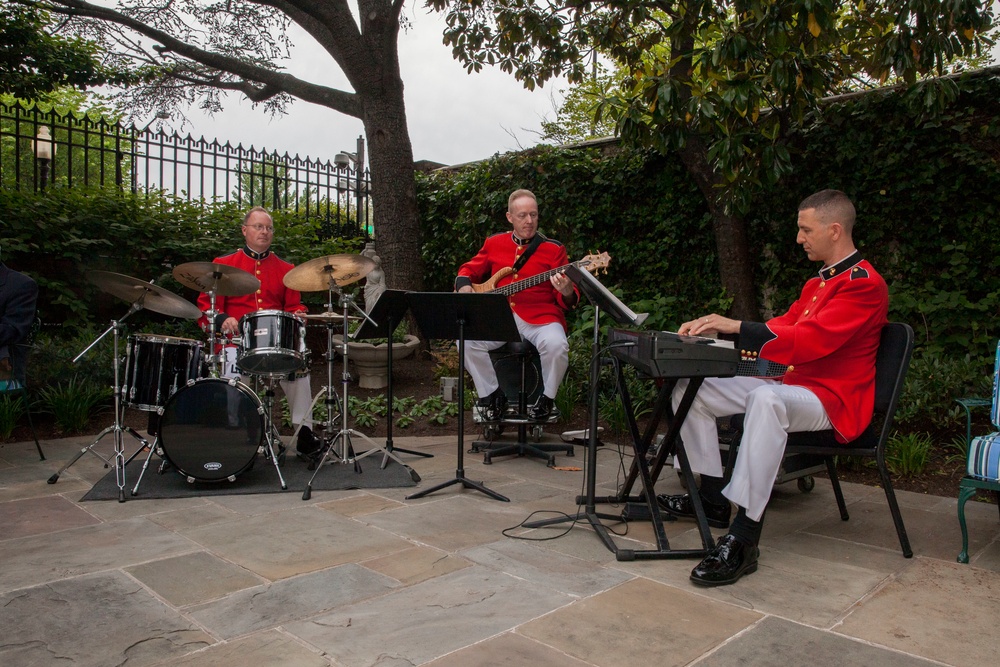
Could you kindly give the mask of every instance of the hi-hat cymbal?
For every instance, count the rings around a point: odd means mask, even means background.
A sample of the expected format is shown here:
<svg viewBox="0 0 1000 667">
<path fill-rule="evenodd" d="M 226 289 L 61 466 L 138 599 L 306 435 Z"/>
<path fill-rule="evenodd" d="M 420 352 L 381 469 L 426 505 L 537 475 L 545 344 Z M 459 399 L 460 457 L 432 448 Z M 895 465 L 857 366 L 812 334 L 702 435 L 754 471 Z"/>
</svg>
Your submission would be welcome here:
<svg viewBox="0 0 1000 667">
<path fill-rule="evenodd" d="M 239 296 L 255 292 L 260 286 L 260 280 L 243 269 L 213 262 L 188 262 L 174 268 L 172 274 L 177 281 L 186 286 L 201 292 L 209 292 L 214 290 L 215 294 L 221 296 Z"/>
<path fill-rule="evenodd" d="M 283 281 L 286 287 L 300 291 L 324 291 L 330 289 L 332 280 L 333 286 L 340 287 L 359 281 L 376 267 L 376 263 L 371 259 L 362 255 L 340 254 L 316 258 L 299 265 L 285 275 Z"/>
<path fill-rule="evenodd" d="M 301 318 L 325 321 L 339 321 L 343 319 L 342 313 L 332 312 L 320 312 L 322 313 L 308 314 L 309 313 L 299 315 Z M 347 318 L 350 321 L 356 321 L 364 319 L 362 316 L 348 315 Z"/>
<path fill-rule="evenodd" d="M 202 313 L 196 306 L 182 297 L 159 286 L 121 274 L 96 270 L 87 274 L 88 280 L 104 291 L 132 304 L 138 304 L 145 308 L 164 315 L 192 319 L 200 318 Z"/>
</svg>

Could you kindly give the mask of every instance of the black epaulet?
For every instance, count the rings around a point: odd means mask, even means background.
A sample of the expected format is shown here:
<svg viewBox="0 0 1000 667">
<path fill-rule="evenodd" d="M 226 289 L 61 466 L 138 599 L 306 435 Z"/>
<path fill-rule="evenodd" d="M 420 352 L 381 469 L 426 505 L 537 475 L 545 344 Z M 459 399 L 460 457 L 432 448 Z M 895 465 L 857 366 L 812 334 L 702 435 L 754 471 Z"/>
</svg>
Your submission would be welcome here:
<svg viewBox="0 0 1000 667">
<path fill-rule="evenodd" d="M 856 266 L 851 269 L 850 276 L 850 280 L 868 278 L 869 276 L 868 270 L 861 266 Z"/>
</svg>

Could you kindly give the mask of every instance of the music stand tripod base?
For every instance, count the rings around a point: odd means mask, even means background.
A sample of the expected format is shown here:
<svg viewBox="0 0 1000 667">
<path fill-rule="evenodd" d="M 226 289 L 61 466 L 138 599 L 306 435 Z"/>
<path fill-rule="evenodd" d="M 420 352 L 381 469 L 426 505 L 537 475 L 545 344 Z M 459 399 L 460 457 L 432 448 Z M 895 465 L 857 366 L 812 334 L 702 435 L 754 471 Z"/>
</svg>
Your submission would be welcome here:
<svg viewBox="0 0 1000 667">
<path fill-rule="evenodd" d="M 509 502 L 509 498 L 465 477 L 464 464 L 464 380 L 465 370 L 464 357 L 466 340 L 492 340 L 508 342 L 521 340 L 506 297 L 498 293 L 460 293 L 412 292 L 407 294 L 413 315 L 425 336 L 432 339 L 457 340 L 459 361 L 458 384 L 458 401 L 460 408 L 458 417 L 457 462 L 455 478 L 405 497 L 405 499 L 417 499 L 453 485 L 460 485 L 466 489 L 473 489 L 497 500 Z"/>
</svg>

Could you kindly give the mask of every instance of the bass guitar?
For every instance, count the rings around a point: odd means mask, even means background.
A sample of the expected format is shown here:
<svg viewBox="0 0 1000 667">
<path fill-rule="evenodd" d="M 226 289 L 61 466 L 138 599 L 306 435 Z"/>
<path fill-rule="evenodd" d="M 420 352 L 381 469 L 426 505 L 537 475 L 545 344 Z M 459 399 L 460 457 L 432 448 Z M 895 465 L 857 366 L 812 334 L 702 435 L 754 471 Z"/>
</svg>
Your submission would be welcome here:
<svg viewBox="0 0 1000 667">
<path fill-rule="evenodd" d="M 513 272 L 513 267 L 506 267 L 499 270 L 483 283 L 471 285 L 475 293 L 498 293 L 510 296 L 520 291 L 540 284 L 548 280 L 554 275 L 565 270 L 571 266 L 575 266 L 596 274 L 598 270 L 606 269 L 611 259 L 607 252 L 588 255 L 578 261 L 540 273 L 518 281 L 513 282 L 498 288 L 496 285 L 499 281 Z"/>
</svg>

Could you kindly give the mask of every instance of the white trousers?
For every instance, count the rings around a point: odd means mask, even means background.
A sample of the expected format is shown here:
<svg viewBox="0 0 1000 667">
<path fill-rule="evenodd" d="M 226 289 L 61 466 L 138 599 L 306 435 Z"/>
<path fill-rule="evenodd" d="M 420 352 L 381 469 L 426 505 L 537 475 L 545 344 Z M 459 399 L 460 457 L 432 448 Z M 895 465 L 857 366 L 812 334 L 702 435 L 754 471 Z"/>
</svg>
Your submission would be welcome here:
<svg viewBox="0 0 1000 667">
<path fill-rule="evenodd" d="M 568 368 L 569 360 L 569 346 L 563 326 L 557 322 L 540 325 L 529 324 L 514 313 L 515 323 L 522 338 L 532 343 L 538 349 L 541 364 L 544 394 L 550 398 L 555 398 L 560 384 Z M 500 386 L 488 352 L 504 345 L 503 341 L 465 341 L 465 366 L 473 380 L 479 397 L 487 397 Z"/>
<path fill-rule="evenodd" d="M 308 372 L 304 377 L 298 377 L 292 381 L 286 380 L 280 380 L 280 385 L 285 394 L 289 404 L 291 419 L 294 426 L 306 425 L 311 426 L 313 422 L 310 412 L 313 397 L 311 387 L 310 376 Z M 237 348 L 228 345 L 225 349 L 225 361 L 222 376 L 228 378 L 235 377 L 243 379 L 236 363 Z"/>
<path fill-rule="evenodd" d="M 825 430 L 832 427 L 819 398 L 807 388 L 781 384 L 774 380 L 750 377 L 710 378 L 704 381 L 680 430 L 680 437 L 694 473 L 722 478 L 723 472 L 716 418 L 745 412 L 743 436 L 730 482 L 722 492 L 728 499 L 746 509 L 749 519 L 760 520 L 768 501 L 784 455 L 788 432 Z M 678 381 L 672 396 L 674 410 L 678 406 L 689 381 Z"/>
</svg>

